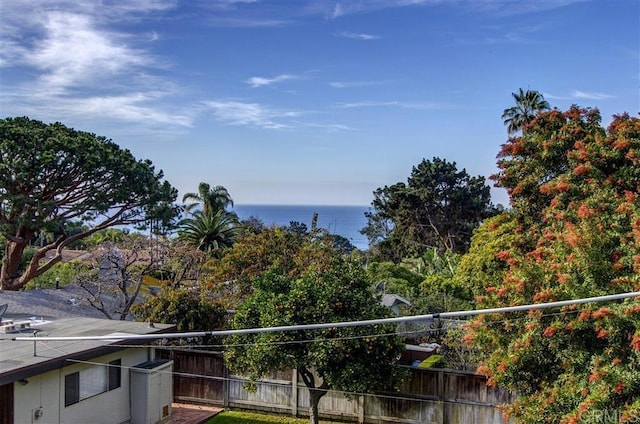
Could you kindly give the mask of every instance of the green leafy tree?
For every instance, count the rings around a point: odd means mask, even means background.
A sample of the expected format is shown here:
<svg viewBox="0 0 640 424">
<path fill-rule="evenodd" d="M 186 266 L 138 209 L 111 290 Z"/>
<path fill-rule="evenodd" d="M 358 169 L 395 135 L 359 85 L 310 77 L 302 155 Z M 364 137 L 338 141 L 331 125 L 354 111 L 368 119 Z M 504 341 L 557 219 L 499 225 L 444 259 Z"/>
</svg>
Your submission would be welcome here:
<svg viewBox="0 0 640 424">
<path fill-rule="evenodd" d="M 159 267 L 153 271 L 150 275 L 161 282 L 168 286 L 165 290 L 172 288 L 176 289 L 183 287 L 197 290 L 208 274 L 205 265 L 207 261 L 210 257 L 204 252 L 195 248 L 187 243 L 178 239 L 160 239 L 169 246 L 165 253 L 163 249 L 159 253 L 163 253 Z"/>
<path fill-rule="evenodd" d="M 511 138 L 503 147 L 496 182 L 509 190 L 514 216 L 491 230 L 497 242 L 486 250 L 494 252 L 501 265 L 483 260 L 475 262 L 481 274 L 493 269 L 497 279 L 487 281 L 477 297 L 479 307 L 486 308 L 565 300 L 640 290 L 640 120 L 626 115 L 615 116 L 607 129 L 601 128 L 598 110 L 574 107 L 565 112 L 553 111 L 538 114 L 521 137 Z M 479 371 L 489 376 L 491 383 L 504 386 L 518 393 L 518 400 L 505 411 L 521 422 L 577 423 L 590 420 L 603 411 L 616 415 L 620 422 L 634 422 L 640 415 L 640 306 L 637 299 L 612 303 L 567 307 L 551 313 L 536 312 L 485 316 L 474 321 L 468 339 L 490 354 Z M 525 176 L 530 171 L 530 179 L 520 180 L 515 175 Z M 512 226 L 512 236 L 506 236 L 505 230 Z"/>
<path fill-rule="evenodd" d="M 254 280 L 271 270 L 295 279 L 308 269 L 314 269 L 320 272 L 326 269 L 332 257 L 336 255 L 333 245 L 314 238 L 311 233 L 299 233 L 276 227 L 262 230 L 258 233 L 251 233 L 241 238 L 219 258 L 212 259 L 206 266 L 210 271 L 208 280 L 205 284 L 206 290 L 219 298 L 229 308 L 235 307 L 239 302 L 252 292 Z"/>
<path fill-rule="evenodd" d="M 423 278 L 420 274 L 413 271 L 404 264 L 396 264 L 392 262 L 372 262 L 366 267 L 367 278 L 369 279 L 371 286 L 375 288 L 378 292 L 385 294 L 398 294 L 413 303 L 419 295 L 419 288 Z"/>
<path fill-rule="evenodd" d="M 412 256 L 419 257 L 431 247 L 435 247 L 440 251 L 463 252 L 467 250 L 473 230 L 486 218 L 496 213 L 490 201 L 490 188 L 486 185 L 484 177 L 470 177 L 465 170 L 458 171 L 456 164 L 435 157 L 432 161 L 424 160 L 417 166 L 413 168 L 407 184 L 401 183 L 376 189 L 372 203 L 373 211 L 367 212 L 368 225 L 362 231 L 368 238 L 373 251 L 382 259 L 398 262 L 404 257 Z"/>
<path fill-rule="evenodd" d="M 504 123 L 508 128 L 508 134 L 516 134 L 532 121 L 533 117 L 538 113 L 550 109 L 550 105 L 544 98 L 540 92 L 533 90 L 524 91 L 521 87 L 518 93 L 511 93 L 516 104 L 513 106 L 504 110 L 502 117 Z"/>
<path fill-rule="evenodd" d="M 85 247 L 92 249 L 96 248 L 103 244 L 107 243 L 111 243 L 115 244 L 122 243 L 130 237 L 128 230 L 115 228 L 107 228 L 107 229 L 96 232 L 89 236 L 84 239 Z"/>
<path fill-rule="evenodd" d="M 52 288 L 56 287 L 56 282 L 59 287 L 61 287 L 76 281 L 78 275 L 81 275 L 87 272 L 88 268 L 86 264 L 79 260 L 72 260 L 72 261 L 56 263 L 48 272 L 33 279 L 24 287 L 27 289 L 31 289 L 36 287 L 45 288 Z"/>
<path fill-rule="evenodd" d="M 414 303 L 414 309 L 416 313 L 435 313 L 464 310 L 473 309 L 474 305 L 472 288 L 467 284 L 455 279 L 461 257 L 461 255 L 450 252 L 438 253 L 436 249 L 432 248 L 421 257 L 410 261 L 416 271 L 423 277 L 419 287 L 419 294 Z"/>
<path fill-rule="evenodd" d="M 352 253 L 353 251 L 357 249 L 351 242 L 348 238 L 338 234 L 331 234 L 327 233 L 326 238 L 327 242 L 332 243 L 333 247 L 343 254 L 348 255 Z"/>
<path fill-rule="evenodd" d="M 131 154 L 106 138 L 69 128 L 60 123 L 48 124 L 24 117 L 0 119 L 0 233 L 6 240 L 0 275 L 0 289 L 18 290 L 33 278 L 40 275 L 60 261 L 62 250 L 73 243 L 103 229 L 119 225 L 130 225 L 146 220 L 145 209 L 151 205 L 164 201 L 173 202 L 177 192 L 163 178 L 162 172 L 156 172 L 150 161 L 136 160 Z M 25 269 L 21 271 L 20 264 L 25 250 L 36 235 L 42 232 L 54 232 L 56 239 L 38 248 Z M 72 235 L 60 231 L 68 221 L 81 219 L 88 227 Z M 45 259 L 46 252 L 55 253 Z"/>
<path fill-rule="evenodd" d="M 151 238 L 153 235 L 166 237 L 176 231 L 180 223 L 180 218 L 183 210 L 184 209 L 177 204 L 165 201 L 152 205 L 150 205 L 147 211 L 148 220 L 136 227 L 139 231 L 149 230 Z"/>
<path fill-rule="evenodd" d="M 240 225 L 243 230 L 243 234 L 257 234 L 259 233 L 268 227 L 262 220 L 253 216 L 251 216 L 248 218 L 240 221 Z"/>
<path fill-rule="evenodd" d="M 187 287 L 172 288 L 168 286 L 157 295 L 149 297 L 146 301 L 133 306 L 132 310 L 138 320 L 160 323 L 175 324 L 178 332 L 209 331 L 225 327 L 227 313 L 226 309 L 203 296 L 197 291 Z M 209 342 L 203 339 L 204 344 Z M 187 344 L 193 344 L 192 340 Z"/>
<path fill-rule="evenodd" d="M 507 262 L 499 258 L 499 254 L 512 248 L 525 249 L 525 247 L 516 244 L 521 237 L 515 232 L 518 227 L 515 215 L 511 210 L 486 220 L 474 233 L 469 251 L 460 258 L 460 262 L 453 277 L 454 283 L 459 286 L 467 287 L 473 295 L 483 295 L 485 287 L 492 286 L 503 280 L 509 266 Z"/>
<path fill-rule="evenodd" d="M 398 386 L 404 374 L 394 363 L 399 357 L 404 347 L 401 337 L 390 335 L 396 332 L 394 324 L 365 327 L 336 328 L 239 335 L 235 335 L 226 342 L 231 346 L 224 354 L 231 371 L 246 375 L 252 383 L 274 371 L 294 368 L 309 390 L 310 400 L 310 423 L 318 423 L 318 401 L 331 389 L 342 390 L 348 393 L 363 393 L 378 389 L 392 389 Z M 232 326 L 236 329 L 375 319 L 388 316 L 389 311 L 371 291 L 368 282 L 360 268 L 336 257 L 323 272 L 311 269 L 297 278 L 270 271 L 253 281 L 253 293 L 238 307 Z"/>
</svg>

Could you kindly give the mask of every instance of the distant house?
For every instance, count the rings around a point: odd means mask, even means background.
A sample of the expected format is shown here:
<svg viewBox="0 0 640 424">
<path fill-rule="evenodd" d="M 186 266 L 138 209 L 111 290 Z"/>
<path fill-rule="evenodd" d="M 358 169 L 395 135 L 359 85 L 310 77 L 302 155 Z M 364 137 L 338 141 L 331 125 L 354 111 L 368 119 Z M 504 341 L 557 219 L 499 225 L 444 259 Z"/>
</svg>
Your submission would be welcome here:
<svg viewBox="0 0 640 424">
<path fill-rule="evenodd" d="M 0 424 L 43 423 L 155 423 L 171 414 L 172 390 L 172 361 L 156 360 L 154 348 L 137 341 L 118 339 L 121 335 L 138 335 L 162 333 L 176 330 L 175 326 L 157 324 L 154 328 L 145 323 L 78 317 L 47 321 L 37 320 L 20 325 L 22 332 L 16 333 L 8 327 L 0 331 Z M 37 336 L 114 336 L 111 340 L 37 341 Z M 34 342 L 14 340 L 18 336 L 24 336 L 34 335 Z M 5 316 L 4 325 L 11 325 Z"/>
<path fill-rule="evenodd" d="M 384 294 L 381 303 L 385 306 L 389 307 L 396 315 L 400 315 L 402 307 L 411 307 L 411 302 L 401 296 L 394 294 Z"/>
</svg>

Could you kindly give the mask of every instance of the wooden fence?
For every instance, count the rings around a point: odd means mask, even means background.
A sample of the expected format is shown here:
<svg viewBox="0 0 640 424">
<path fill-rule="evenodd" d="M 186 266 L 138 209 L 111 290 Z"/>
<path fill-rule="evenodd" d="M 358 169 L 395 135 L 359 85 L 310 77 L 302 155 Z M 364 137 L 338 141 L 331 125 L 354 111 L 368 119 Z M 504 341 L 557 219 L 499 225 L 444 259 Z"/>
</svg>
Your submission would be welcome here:
<svg viewBox="0 0 640 424">
<path fill-rule="evenodd" d="M 486 378 L 469 372 L 437 369 L 423 369 L 411 368 L 411 373 L 400 392 L 368 394 L 348 398 L 341 392 L 330 391 L 320 400 L 319 411 L 322 418 L 363 423 L 432 423 L 436 424 L 465 423 L 472 424 L 503 423 L 502 416 L 497 406 L 513 401 L 512 395 L 504 389 L 486 386 Z M 256 393 L 249 393 L 244 388 L 245 379 L 241 376 L 230 374 L 220 353 L 190 350 L 163 350 L 158 347 L 157 356 L 174 360 L 174 401 L 219 405 L 226 408 L 262 411 L 308 417 L 309 405 L 308 391 L 294 370 L 279 372 L 257 383 Z"/>
</svg>

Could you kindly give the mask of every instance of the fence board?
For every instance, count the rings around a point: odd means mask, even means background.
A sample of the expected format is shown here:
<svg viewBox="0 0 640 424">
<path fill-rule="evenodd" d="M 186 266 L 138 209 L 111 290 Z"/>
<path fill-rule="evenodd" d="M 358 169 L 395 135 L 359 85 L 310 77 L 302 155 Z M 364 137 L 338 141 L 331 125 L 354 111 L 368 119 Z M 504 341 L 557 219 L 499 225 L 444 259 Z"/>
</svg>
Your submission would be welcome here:
<svg viewBox="0 0 640 424">
<path fill-rule="evenodd" d="M 496 406 L 513 401 L 512 395 L 504 389 L 486 386 L 486 377 L 463 371 L 412 368 L 411 373 L 399 393 L 368 394 L 360 398 L 348 398 L 340 392 L 330 391 L 320 399 L 319 410 L 321 417 L 355 422 L 363 418 L 368 423 L 432 423 L 436 424 L 453 423 L 502 423 L 502 415 Z M 228 407 L 309 416 L 309 393 L 301 380 L 293 381 L 295 374 L 290 370 L 278 372 L 257 383 L 255 394 L 245 391 L 243 377 L 229 374 L 221 353 L 186 350 L 162 350 L 158 347 L 158 356 L 174 360 L 174 399 L 202 403 L 223 404 Z"/>
</svg>

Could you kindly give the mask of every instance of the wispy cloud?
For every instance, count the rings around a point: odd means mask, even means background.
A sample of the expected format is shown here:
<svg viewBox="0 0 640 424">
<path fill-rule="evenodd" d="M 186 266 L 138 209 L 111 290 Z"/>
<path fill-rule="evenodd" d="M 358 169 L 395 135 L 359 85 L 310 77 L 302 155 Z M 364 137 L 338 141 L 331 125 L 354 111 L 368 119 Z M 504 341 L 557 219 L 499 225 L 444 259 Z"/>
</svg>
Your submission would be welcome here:
<svg viewBox="0 0 640 424">
<path fill-rule="evenodd" d="M 608 99 L 615 98 L 615 96 L 609 94 L 597 92 L 588 92 L 580 90 L 574 90 L 568 95 L 557 95 L 550 93 L 543 93 L 545 98 L 551 100 L 589 100 L 604 100 Z"/>
<path fill-rule="evenodd" d="M 364 33 L 342 32 L 337 35 L 339 36 L 352 39 L 355 39 L 367 41 L 379 39 L 382 37 L 374 35 Z"/>
<path fill-rule="evenodd" d="M 560 8 L 576 3 L 588 1 L 591 0 L 537 0 L 533 1 L 495 0 L 458 0 L 454 2 L 456 7 L 461 7 L 473 13 L 485 13 L 504 16 L 520 14 L 535 13 Z M 352 1 L 345 0 L 336 3 L 332 8 L 328 14 L 330 19 L 337 19 L 344 16 L 362 13 L 367 13 L 378 10 L 389 8 L 394 8 L 416 6 L 427 6 L 440 5 L 447 2 L 444 0 L 388 0 Z"/>
<path fill-rule="evenodd" d="M 340 124 L 332 124 L 312 123 L 307 123 L 303 125 L 311 128 L 318 128 L 326 131 L 332 133 L 346 131 L 353 131 L 354 128 L 346 125 Z"/>
<path fill-rule="evenodd" d="M 226 124 L 236 126 L 242 126 L 275 130 L 291 130 L 303 128 L 316 128 L 331 133 L 354 130 L 354 128 L 343 124 L 314 122 L 307 120 L 301 120 L 300 118 L 309 114 L 318 113 L 313 111 L 302 111 L 284 110 L 270 107 L 254 102 L 249 102 L 238 100 L 213 100 L 204 102 L 205 109 L 210 111 L 217 120 Z"/>
<path fill-rule="evenodd" d="M 287 26 L 295 22 L 294 20 L 284 19 L 272 19 L 256 17 L 256 18 L 239 17 L 231 16 L 219 16 L 215 15 L 207 18 L 208 25 L 215 27 L 246 28 L 271 28 Z"/>
<path fill-rule="evenodd" d="M 349 82 L 341 81 L 337 81 L 329 82 L 328 85 L 334 88 L 340 89 L 351 88 L 367 87 L 372 86 L 386 85 L 392 82 L 391 80 L 380 80 L 378 81 L 347 81 Z"/>
<path fill-rule="evenodd" d="M 165 10 L 175 7 L 175 1 L 143 0 L 115 3 L 106 8 L 93 1 L 67 1 L 51 2 L 34 0 L 30 2 L 22 2 L 3 10 L 3 24 L 0 30 L 0 66 L 7 67 L 21 66 L 27 69 L 15 83 L 3 87 L 3 102 L 10 102 L 18 110 L 57 120 L 63 117 L 77 119 L 109 118 L 125 122 L 134 122 L 142 126 L 160 126 L 189 127 L 197 111 L 182 112 L 167 99 L 176 97 L 181 91 L 170 82 L 157 76 L 167 66 L 140 46 L 159 39 L 156 32 L 147 33 L 140 37 L 110 29 L 109 22 L 140 19 L 146 14 Z"/>
<path fill-rule="evenodd" d="M 362 102 L 342 103 L 338 103 L 335 107 L 342 108 L 358 108 L 381 107 L 394 107 L 410 109 L 441 109 L 445 107 L 441 104 L 428 102 L 411 102 L 389 101 L 360 101 Z"/>
<path fill-rule="evenodd" d="M 124 44 L 118 42 L 119 35 L 97 30 L 92 24 L 91 17 L 61 13 L 51 13 L 45 25 L 45 36 L 42 42 L 32 48 L 29 55 L 22 58 L 24 63 L 30 64 L 42 72 L 39 81 L 43 89 L 53 92 L 63 92 L 71 86 L 76 87 L 94 83 L 98 80 L 108 80 L 112 77 L 135 68 L 149 66 L 154 61 L 142 51 L 128 47 Z"/>
<path fill-rule="evenodd" d="M 66 99 L 56 105 L 59 110 L 66 110 L 66 114 L 78 116 L 82 114 L 96 116 L 106 116 L 124 121 L 143 123 L 150 122 L 171 126 L 190 127 L 194 118 L 190 114 L 182 113 L 178 110 L 162 110 L 157 107 L 157 102 L 165 95 L 161 93 L 148 93 L 135 93 L 123 95 L 95 97 L 90 97 L 79 99 Z"/>
<path fill-rule="evenodd" d="M 573 97 L 578 99 L 599 100 L 603 100 L 613 98 L 615 97 L 606 93 L 592 92 L 578 91 L 574 91 L 572 94 Z"/>
<path fill-rule="evenodd" d="M 17 87 L 11 90 L 5 90 L 0 101 L 0 110 L 4 103 L 11 104 L 12 108 L 21 114 L 35 116 L 46 121 L 56 121 L 63 120 L 83 121 L 111 119 L 148 128 L 159 126 L 164 128 L 173 127 L 190 127 L 199 111 L 196 107 L 188 108 L 178 107 L 169 100 L 175 95 L 175 90 L 155 91 L 133 91 L 129 93 L 111 94 L 104 94 L 62 95 L 58 93 L 41 92 L 27 87 Z"/>
<path fill-rule="evenodd" d="M 505 16 L 529 14 L 534 13 L 538 13 L 546 11 L 565 7 L 577 3 L 587 2 L 592 0 L 547 0 L 525 1 L 501 0 L 468 0 L 460 2 L 464 5 L 466 3 L 471 11 L 490 14 L 498 16 Z"/>
<path fill-rule="evenodd" d="M 255 88 L 272 85 L 278 83 L 289 80 L 299 79 L 300 77 L 292 75 L 286 74 L 282 74 L 271 78 L 261 77 L 252 77 L 245 81 L 248 84 L 253 88 Z"/>
<path fill-rule="evenodd" d="M 287 121 L 300 116 L 302 112 L 276 110 L 268 108 L 257 103 L 244 102 L 230 100 L 232 101 L 208 101 L 204 103 L 205 107 L 212 111 L 213 115 L 219 120 L 232 125 L 256 127 L 270 129 L 285 129 L 295 127 L 292 123 Z"/>
</svg>

